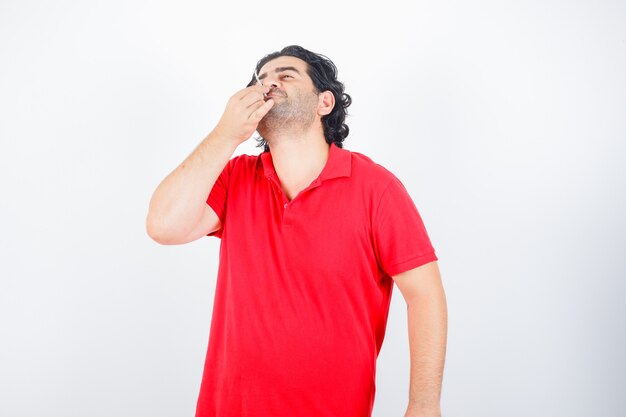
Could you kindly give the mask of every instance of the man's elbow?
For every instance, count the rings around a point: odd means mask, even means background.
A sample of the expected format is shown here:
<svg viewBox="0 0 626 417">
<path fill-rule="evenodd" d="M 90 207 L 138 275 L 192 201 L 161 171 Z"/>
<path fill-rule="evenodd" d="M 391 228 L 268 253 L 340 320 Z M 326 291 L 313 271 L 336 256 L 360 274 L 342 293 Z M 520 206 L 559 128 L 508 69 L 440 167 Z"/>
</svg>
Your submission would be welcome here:
<svg viewBox="0 0 626 417">
<path fill-rule="evenodd" d="M 145 226 L 146 232 L 149 237 L 154 241 L 162 245 L 170 245 L 175 244 L 176 239 L 172 235 L 172 234 L 167 232 L 167 229 L 157 222 L 156 222 L 152 216 L 148 215 L 146 219 Z"/>
</svg>

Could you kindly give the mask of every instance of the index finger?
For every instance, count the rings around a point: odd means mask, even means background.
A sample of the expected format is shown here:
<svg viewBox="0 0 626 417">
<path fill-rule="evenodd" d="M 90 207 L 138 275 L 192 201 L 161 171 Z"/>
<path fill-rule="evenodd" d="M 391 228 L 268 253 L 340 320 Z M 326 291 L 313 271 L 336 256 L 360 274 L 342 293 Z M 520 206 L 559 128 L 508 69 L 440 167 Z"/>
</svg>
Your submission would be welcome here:
<svg viewBox="0 0 626 417">
<path fill-rule="evenodd" d="M 270 90 L 269 86 L 259 85 L 260 84 L 257 84 L 250 86 L 243 89 L 236 93 L 234 97 L 235 97 L 240 100 L 241 99 L 246 96 L 249 92 L 253 91 L 257 91 L 262 93 L 266 93 Z"/>
</svg>

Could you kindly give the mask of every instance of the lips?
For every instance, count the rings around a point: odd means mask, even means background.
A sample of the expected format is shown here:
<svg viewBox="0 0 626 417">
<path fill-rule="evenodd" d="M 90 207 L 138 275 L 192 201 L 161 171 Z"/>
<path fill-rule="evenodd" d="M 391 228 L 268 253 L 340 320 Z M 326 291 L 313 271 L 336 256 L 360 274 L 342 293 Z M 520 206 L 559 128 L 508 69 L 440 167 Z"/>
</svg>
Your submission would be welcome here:
<svg viewBox="0 0 626 417">
<path fill-rule="evenodd" d="M 265 97 L 266 100 L 270 98 L 277 97 L 285 97 L 285 95 L 279 93 L 273 92 L 266 94 Z"/>
</svg>

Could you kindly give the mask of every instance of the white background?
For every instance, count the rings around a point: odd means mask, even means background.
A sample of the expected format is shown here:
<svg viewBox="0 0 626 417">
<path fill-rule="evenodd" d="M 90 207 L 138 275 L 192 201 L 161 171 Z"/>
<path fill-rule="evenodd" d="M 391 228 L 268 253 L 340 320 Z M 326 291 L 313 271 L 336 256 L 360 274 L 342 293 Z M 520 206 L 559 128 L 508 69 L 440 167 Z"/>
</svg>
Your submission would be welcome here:
<svg viewBox="0 0 626 417">
<path fill-rule="evenodd" d="M 347 149 L 365 154 L 401 178 L 420 211 L 438 256 L 449 307 L 449 334 L 442 398 L 444 417 L 622 416 L 626 407 L 625 329 L 626 227 L 626 4 L 622 1 L 386 1 L 370 6 L 357 2 L 233 2 L 228 5 L 205 1 L 1 1 L 0 6 L 0 231 L 0 415 L 10 417 L 52 416 L 67 417 L 193 416 L 208 339 L 220 241 L 212 236 L 181 246 L 160 246 L 146 235 L 145 222 L 150 196 L 160 181 L 184 159 L 216 124 L 230 95 L 245 86 L 259 58 L 292 43 L 331 57 L 355 103 L 349 108 Z M 385 342 L 379 357 L 374 417 L 402 417 L 408 400 L 409 357 L 405 302 L 395 287 Z M 235 154 L 261 152 L 250 139 Z"/>
</svg>

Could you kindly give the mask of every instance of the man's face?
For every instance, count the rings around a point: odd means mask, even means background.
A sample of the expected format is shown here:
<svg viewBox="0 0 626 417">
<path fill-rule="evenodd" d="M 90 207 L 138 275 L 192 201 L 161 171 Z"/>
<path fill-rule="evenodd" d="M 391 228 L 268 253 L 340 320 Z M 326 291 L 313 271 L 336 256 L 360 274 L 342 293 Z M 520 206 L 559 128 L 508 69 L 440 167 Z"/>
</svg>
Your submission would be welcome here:
<svg viewBox="0 0 626 417">
<path fill-rule="evenodd" d="M 264 136 L 276 129 L 293 127 L 307 128 L 315 119 L 318 102 L 318 96 L 311 80 L 306 71 L 307 63 L 299 58 L 288 56 L 282 56 L 268 62 L 259 70 L 259 77 L 263 85 L 271 86 L 266 99 L 272 98 L 274 105 L 261 121 L 257 130 Z"/>
</svg>

